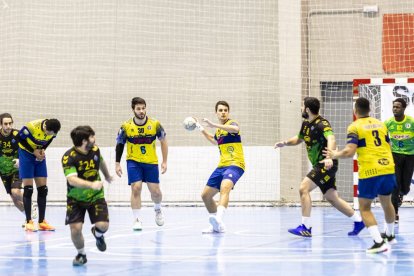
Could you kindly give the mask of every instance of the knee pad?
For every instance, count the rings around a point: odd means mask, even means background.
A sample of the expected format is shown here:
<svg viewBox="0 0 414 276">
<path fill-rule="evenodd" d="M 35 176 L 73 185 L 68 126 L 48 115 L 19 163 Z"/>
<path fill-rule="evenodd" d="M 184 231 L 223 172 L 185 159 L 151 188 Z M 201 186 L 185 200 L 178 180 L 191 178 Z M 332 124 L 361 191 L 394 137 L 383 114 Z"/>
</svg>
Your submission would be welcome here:
<svg viewBox="0 0 414 276">
<path fill-rule="evenodd" d="M 26 198 L 31 198 L 33 193 L 33 187 L 31 186 L 25 186 L 24 188 L 23 197 Z"/>
<path fill-rule="evenodd" d="M 42 186 L 37 188 L 39 198 L 40 197 L 46 197 L 48 193 L 48 189 L 47 186 Z"/>
</svg>

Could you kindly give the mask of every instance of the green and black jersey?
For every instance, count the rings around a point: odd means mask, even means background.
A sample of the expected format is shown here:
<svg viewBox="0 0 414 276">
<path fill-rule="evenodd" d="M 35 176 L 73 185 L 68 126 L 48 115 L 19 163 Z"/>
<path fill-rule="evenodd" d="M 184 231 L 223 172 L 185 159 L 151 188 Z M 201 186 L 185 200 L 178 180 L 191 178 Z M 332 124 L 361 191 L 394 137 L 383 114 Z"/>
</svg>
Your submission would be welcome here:
<svg viewBox="0 0 414 276">
<path fill-rule="evenodd" d="M 325 158 L 322 151 L 327 147 L 327 137 L 334 134 L 330 124 L 327 120 L 320 116 L 318 116 L 312 121 L 304 120 L 301 127 L 298 137 L 305 141 L 309 159 L 313 166 L 317 165 L 319 162 Z M 334 160 L 334 164 L 337 165 L 338 164 L 337 160 Z"/>
<path fill-rule="evenodd" d="M 19 149 L 18 143 L 19 131 L 15 129 L 12 129 L 11 133 L 6 137 L 0 129 L 0 174 L 3 176 L 11 175 L 18 172 L 18 169 L 14 167 L 14 163 L 13 159 L 18 159 L 18 147 Z"/>
<path fill-rule="evenodd" d="M 98 147 L 94 146 L 87 154 L 82 153 L 74 147 L 70 149 L 63 155 L 62 160 L 62 164 L 65 176 L 68 177 L 72 175 L 75 175 L 80 178 L 91 182 L 100 180 L 99 170 L 100 166 L 100 162 L 103 161 Z M 95 190 L 88 188 L 80 188 L 72 186 L 67 181 L 67 197 L 81 202 L 87 202 L 92 203 L 99 199 L 104 198 L 104 192 L 103 188 L 99 190 Z"/>
<path fill-rule="evenodd" d="M 385 125 L 386 125 L 389 133 L 389 137 L 391 141 L 392 148 L 392 152 L 395 153 L 407 155 L 414 155 L 414 118 L 405 114 L 403 121 L 396 121 L 394 116 L 386 121 L 385 120 Z"/>
</svg>

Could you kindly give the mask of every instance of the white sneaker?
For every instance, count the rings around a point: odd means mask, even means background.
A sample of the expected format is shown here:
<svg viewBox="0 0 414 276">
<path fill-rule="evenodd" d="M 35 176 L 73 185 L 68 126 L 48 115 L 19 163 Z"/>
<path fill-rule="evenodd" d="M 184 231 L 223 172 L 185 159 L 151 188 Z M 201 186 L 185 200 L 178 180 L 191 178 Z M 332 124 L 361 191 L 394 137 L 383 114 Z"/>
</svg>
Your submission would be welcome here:
<svg viewBox="0 0 414 276">
<path fill-rule="evenodd" d="M 37 208 L 34 204 L 33 202 L 32 204 L 32 211 L 31 216 L 32 220 L 34 220 L 38 218 L 38 215 Z"/>
<path fill-rule="evenodd" d="M 209 221 L 215 233 L 224 233 L 225 231 L 225 227 L 223 222 L 216 217 L 218 216 L 210 216 L 209 219 Z"/>
<path fill-rule="evenodd" d="M 135 220 L 134 221 L 132 229 L 135 231 L 141 231 L 142 229 L 142 224 L 140 220 L 137 219 Z"/>
<path fill-rule="evenodd" d="M 209 225 L 209 227 L 205 229 L 202 230 L 202 234 L 210 234 L 214 233 L 214 230 L 212 225 Z"/>
<path fill-rule="evenodd" d="M 164 219 L 161 209 L 157 209 L 156 211 L 155 209 L 155 221 L 158 226 L 163 226 L 164 224 Z"/>
</svg>

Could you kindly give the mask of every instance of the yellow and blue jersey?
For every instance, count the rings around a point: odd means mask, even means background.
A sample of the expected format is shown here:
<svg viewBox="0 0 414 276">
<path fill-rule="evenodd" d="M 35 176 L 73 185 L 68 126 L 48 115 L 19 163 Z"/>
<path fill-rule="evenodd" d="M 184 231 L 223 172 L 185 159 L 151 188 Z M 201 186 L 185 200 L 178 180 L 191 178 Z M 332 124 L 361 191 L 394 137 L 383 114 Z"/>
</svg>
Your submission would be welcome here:
<svg viewBox="0 0 414 276">
<path fill-rule="evenodd" d="M 127 155 L 126 159 L 131 160 L 142 163 L 151 164 L 158 164 L 158 158 L 156 152 L 156 137 L 160 140 L 165 138 L 166 134 L 162 126 L 158 120 L 147 117 L 146 122 L 142 125 L 137 125 L 133 118 L 130 119 L 122 124 L 118 134 L 117 141 L 118 144 L 127 144 Z"/>
<path fill-rule="evenodd" d="M 390 145 L 389 144 L 388 130 L 384 123 L 372 117 L 367 117 L 363 118 L 360 118 L 352 123 L 348 128 L 347 143 L 352 143 L 357 145 L 357 149 L 359 172 L 359 179 L 363 179 L 395 173 L 394 163 Z"/>
<path fill-rule="evenodd" d="M 40 120 L 35 120 L 28 123 L 20 130 L 19 134 L 20 138 L 19 147 L 24 150 L 31 153 L 36 149 L 45 149 L 57 135 L 48 135 L 43 131 L 42 126 L 47 119 L 38 119 Z M 26 141 L 27 143 L 25 146 L 21 141 Z"/>
<path fill-rule="evenodd" d="M 218 166 L 219 168 L 224 167 L 231 166 L 235 166 L 245 169 L 245 165 L 243 149 L 242 145 L 241 140 L 240 132 L 236 133 L 230 133 L 222 129 L 217 129 L 213 138 L 217 141 L 220 153 L 220 160 Z M 238 125 L 236 121 L 229 119 L 224 125 Z"/>
</svg>

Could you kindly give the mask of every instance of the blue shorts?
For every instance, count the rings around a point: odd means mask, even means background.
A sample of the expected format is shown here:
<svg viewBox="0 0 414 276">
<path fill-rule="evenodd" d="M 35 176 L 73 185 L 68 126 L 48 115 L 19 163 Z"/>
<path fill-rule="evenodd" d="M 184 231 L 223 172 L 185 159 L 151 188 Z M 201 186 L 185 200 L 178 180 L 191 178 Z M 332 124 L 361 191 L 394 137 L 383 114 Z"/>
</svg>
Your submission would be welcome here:
<svg viewBox="0 0 414 276">
<path fill-rule="evenodd" d="M 228 166 L 226 167 L 216 168 L 215 170 L 211 175 L 207 182 L 207 186 L 220 190 L 222 180 L 227 179 L 231 180 L 233 182 L 234 186 L 240 178 L 244 173 L 244 171 L 242 168 L 235 166 Z"/>
<path fill-rule="evenodd" d="M 384 175 L 363 179 L 359 179 L 358 188 L 358 193 L 359 191 L 358 197 L 362 198 L 373 199 L 378 195 L 390 195 L 393 191 L 396 186 L 396 179 L 395 174 L 387 174 L 389 175 Z"/>
<path fill-rule="evenodd" d="M 158 164 L 150 164 L 142 163 L 131 160 L 127 160 L 128 185 L 129 184 L 130 185 L 135 182 L 140 181 L 148 183 L 148 182 L 153 183 L 159 183 L 159 173 Z"/>
<path fill-rule="evenodd" d="M 41 177 L 45 177 L 49 176 L 47 174 L 46 159 L 45 159 L 41 161 L 37 161 L 35 156 L 32 154 L 24 150 L 20 149 L 18 150 L 19 156 L 19 175 L 20 179 L 31 179 Z"/>
</svg>

